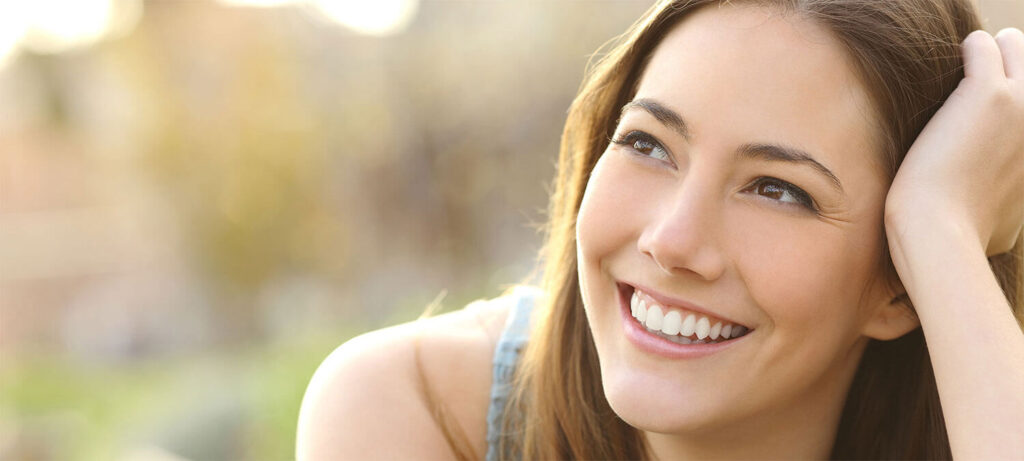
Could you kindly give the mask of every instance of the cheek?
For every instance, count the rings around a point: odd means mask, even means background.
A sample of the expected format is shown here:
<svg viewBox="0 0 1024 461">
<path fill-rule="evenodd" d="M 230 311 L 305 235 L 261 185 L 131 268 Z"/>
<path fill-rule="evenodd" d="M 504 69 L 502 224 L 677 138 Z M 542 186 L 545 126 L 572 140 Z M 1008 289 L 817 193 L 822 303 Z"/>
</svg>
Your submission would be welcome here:
<svg viewBox="0 0 1024 461">
<path fill-rule="evenodd" d="M 863 291 L 877 274 L 876 265 L 877 255 L 880 251 L 880 233 L 870 228 L 854 229 L 823 225 L 818 220 L 761 219 L 760 225 L 755 226 L 735 224 L 729 227 L 737 233 L 730 240 L 741 247 L 733 251 L 738 256 L 736 263 L 751 297 L 765 312 L 776 329 L 800 328 L 810 330 L 805 333 L 812 336 L 816 333 L 834 335 L 845 329 L 850 334 L 857 327 Z"/>
<path fill-rule="evenodd" d="M 581 266 L 598 263 L 597 259 L 621 249 L 638 231 L 637 223 L 642 212 L 638 205 L 644 203 L 642 189 L 636 181 L 622 165 L 618 155 L 609 152 L 603 155 L 592 172 L 586 188 L 577 219 L 576 235 Z"/>
</svg>

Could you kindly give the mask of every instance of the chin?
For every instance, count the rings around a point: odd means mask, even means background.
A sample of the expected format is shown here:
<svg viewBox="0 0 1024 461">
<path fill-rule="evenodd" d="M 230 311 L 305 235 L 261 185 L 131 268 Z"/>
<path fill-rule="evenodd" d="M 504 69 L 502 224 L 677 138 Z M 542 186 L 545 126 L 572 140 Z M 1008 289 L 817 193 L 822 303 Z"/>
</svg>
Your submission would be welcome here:
<svg viewBox="0 0 1024 461">
<path fill-rule="evenodd" d="M 696 433 L 721 425 L 723 422 L 717 417 L 715 412 L 676 404 L 668 404 L 665 400 L 652 396 L 639 396 L 632 392 L 622 392 L 612 389 L 606 389 L 605 395 L 612 409 L 618 417 L 634 428 L 649 432 L 669 434 Z"/>
<path fill-rule="evenodd" d="M 602 382 L 606 399 L 616 415 L 631 426 L 646 431 L 661 433 L 697 433 L 726 425 L 737 418 L 743 400 L 727 397 L 728 388 L 696 380 L 690 381 L 684 378 L 666 376 L 647 371 L 632 369 L 607 369 L 602 365 Z"/>
</svg>

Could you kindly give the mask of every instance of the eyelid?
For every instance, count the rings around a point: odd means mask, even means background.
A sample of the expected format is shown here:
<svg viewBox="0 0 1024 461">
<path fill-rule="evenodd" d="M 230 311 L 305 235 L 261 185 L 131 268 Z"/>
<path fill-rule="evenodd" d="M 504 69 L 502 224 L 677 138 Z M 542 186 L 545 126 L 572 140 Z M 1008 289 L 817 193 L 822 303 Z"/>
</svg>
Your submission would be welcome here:
<svg viewBox="0 0 1024 461">
<path fill-rule="evenodd" d="M 767 176 L 761 176 L 756 179 L 744 190 L 748 190 L 756 188 L 765 183 L 773 183 L 792 195 L 799 201 L 800 197 L 805 197 L 809 203 L 790 203 L 772 199 L 771 200 L 786 204 L 797 206 L 816 214 L 820 214 L 820 207 L 812 195 L 801 188 L 787 181 L 778 178 Z"/>
<path fill-rule="evenodd" d="M 813 196 L 802 188 L 779 178 L 768 176 L 760 176 L 753 181 L 744 191 L 757 187 L 767 182 L 773 183 L 792 195 L 797 199 L 797 203 L 787 202 L 771 199 L 788 206 L 792 205 L 819 216 L 822 211 Z M 644 131 L 633 129 L 621 135 L 614 135 L 608 140 L 614 144 L 621 145 L 633 150 L 633 145 L 637 140 L 641 140 L 652 143 L 665 152 L 669 160 L 664 160 L 674 165 L 675 161 L 671 152 L 657 137 Z M 640 154 L 647 157 L 658 160 L 654 157 L 644 154 Z M 802 198 L 806 200 L 805 204 Z"/>
<path fill-rule="evenodd" d="M 633 144 L 638 140 L 649 142 L 655 145 L 665 153 L 667 159 L 662 159 L 652 158 L 670 163 L 675 165 L 675 160 L 673 155 L 669 149 L 655 136 L 647 132 L 640 130 L 630 130 L 623 135 L 611 138 L 609 141 L 614 144 L 621 145 L 631 149 L 633 148 Z"/>
</svg>

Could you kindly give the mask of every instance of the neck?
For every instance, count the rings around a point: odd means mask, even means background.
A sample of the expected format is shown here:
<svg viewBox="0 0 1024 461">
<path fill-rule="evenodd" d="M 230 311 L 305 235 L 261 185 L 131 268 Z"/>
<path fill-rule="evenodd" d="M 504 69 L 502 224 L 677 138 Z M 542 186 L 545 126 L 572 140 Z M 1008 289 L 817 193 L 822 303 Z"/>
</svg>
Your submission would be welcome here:
<svg viewBox="0 0 1024 461">
<path fill-rule="evenodd" d="M 857 344 L 845 358 L 837 362 L 834 369 L 813 386 L 814 391 L 802 394 L 789 401 L 783 401 L 757 414 L 727 425 L 694 433 L 670 434 L 643 431 L 654 460 L 689 459 L 828 459 L 831 453 L 844 403 L 866 343 L 862 341 Z"/>
</svg>

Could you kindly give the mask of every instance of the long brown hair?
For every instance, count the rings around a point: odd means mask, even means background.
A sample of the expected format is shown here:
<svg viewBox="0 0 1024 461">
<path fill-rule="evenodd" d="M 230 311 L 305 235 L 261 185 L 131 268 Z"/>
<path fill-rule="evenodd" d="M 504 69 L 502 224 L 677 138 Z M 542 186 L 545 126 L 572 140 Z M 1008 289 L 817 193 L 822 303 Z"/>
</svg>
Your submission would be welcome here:
<svg viewBox="0 0 1024 461">
<path fill-rule="evenodd" d="M 583 307 L 577 273 L 575 222 L 589 175 L 614 131 L 619 109 L 632 98 L 642 71 L 655 46 L 678 21 L 697 8 L 720 0 L 659 1 L 592 63 L 570 110 L 563 133 L 542 258 L 542 285 L 547 297 L 535 308 L 533 333 L 515 376 L 515 389 L 506 407 L 501 451 L 503 458 L 542 459 L 643 459 L 651 457 L 641 432 L 618 418 L 605 399 L 596 352 Z M 873 100 L 878 119 L 879 148 L 886 171 L 892 177 L 917 134 L 963 77 L 959 44 L 968 33 L 981 27 L 975 10 L 969 0 L 747 0 L 806 17 L 831 30 L 847 50 Z M 894 341 L 871 341 L 864 353 L 845 404 L 832 453 L 836 459 L 951 458 L 948 439 L 924 337 L 920 328 Z M 1022 243 L 1020 239 L 1010 252 L 989 259 L 1018 321 L 1024 321 L 1024 282 L 1021 275 Z M 880 271 L 896 275 L 887 253 L 879 255 Z"/>
</svg>

